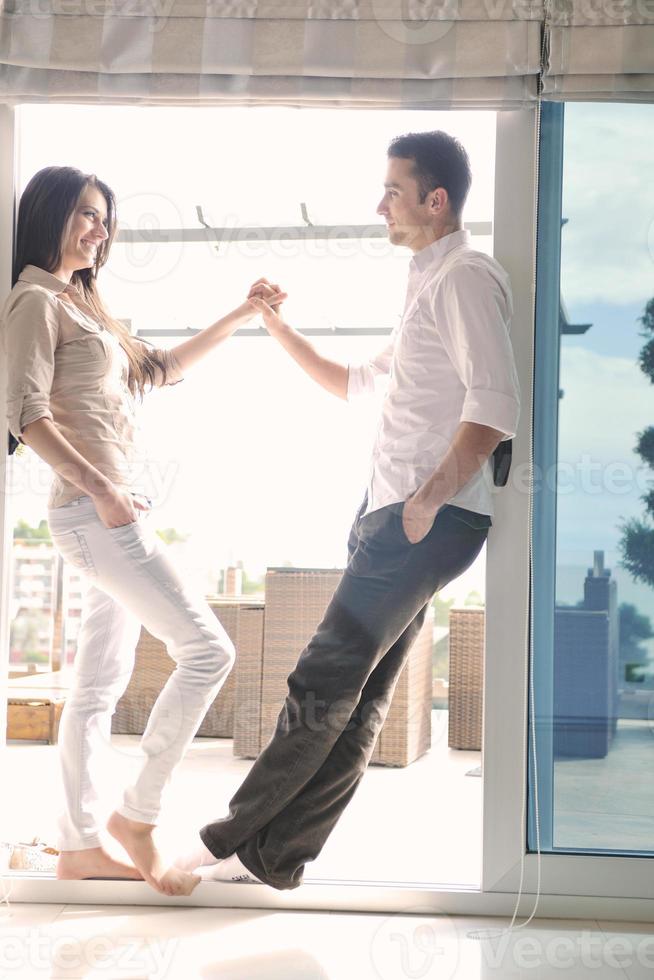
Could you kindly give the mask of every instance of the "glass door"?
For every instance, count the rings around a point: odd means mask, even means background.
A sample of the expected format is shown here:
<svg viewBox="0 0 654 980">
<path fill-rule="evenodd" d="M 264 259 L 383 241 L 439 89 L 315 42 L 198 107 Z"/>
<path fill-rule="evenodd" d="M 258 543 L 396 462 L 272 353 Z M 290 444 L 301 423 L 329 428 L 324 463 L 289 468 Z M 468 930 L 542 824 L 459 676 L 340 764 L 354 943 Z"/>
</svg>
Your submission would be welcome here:
<svg viewBox="0 0 654 980">
<path fill-rule="evenodd" d="M 587 855 L 649 857 L 654 853 L 654 363 L 654 149 L 654 105 L 572 104 L 544 106 L 542 131 L 536 343 L 534 510 L 534 656 L 538 782 L 541 846 L 544 852 Z M 535 779 L 532 765 L 529 846 L 535 850 Z M 644 866 L 631 862 L 632 896 Z M 625 865 L 614 864 L 615 881 L 624 880 Z"/>
</svg>

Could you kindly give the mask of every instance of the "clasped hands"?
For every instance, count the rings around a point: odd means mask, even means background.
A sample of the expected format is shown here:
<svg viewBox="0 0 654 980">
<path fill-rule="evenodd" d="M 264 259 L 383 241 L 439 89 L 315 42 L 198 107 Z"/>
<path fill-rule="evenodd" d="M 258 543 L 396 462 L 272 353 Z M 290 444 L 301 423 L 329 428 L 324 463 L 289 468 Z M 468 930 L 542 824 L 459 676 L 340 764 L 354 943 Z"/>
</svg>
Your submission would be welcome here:
<svg viewBox="0 0 654 980">
<path fill-rule="evenodd" d="M 252 285 L 247 298 L 247 304 L 254 313 L 260 313 L 266 328 L 269 332 L 282 324 L 279 314 L 280 307 L 288 294 L 284 292 L 278 284 L 272 284 L 266 279 L 262 277 Z"/>
</svg>

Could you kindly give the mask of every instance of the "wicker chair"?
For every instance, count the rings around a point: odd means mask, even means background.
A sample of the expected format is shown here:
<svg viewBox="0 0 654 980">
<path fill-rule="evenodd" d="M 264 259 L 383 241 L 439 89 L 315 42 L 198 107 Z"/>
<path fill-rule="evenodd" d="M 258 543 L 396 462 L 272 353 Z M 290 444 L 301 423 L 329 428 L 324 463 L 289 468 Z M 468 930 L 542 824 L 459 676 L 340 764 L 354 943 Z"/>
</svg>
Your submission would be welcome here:
<svg viewBox="0 0 654 980">
<path fill-rule="evenodd" d="M 207 601 L 236 647 L 236 664 L 207 713 L 197 733 L 201 736 L 232 738 L 235 728 L 235 694 L 238 682 L 239 663 L 242 655 L 245 660 L 254 656 L 260 663 L 263 622 L 263 602 L 246 597 L 210 597 Z M 128 687 L 119 702 L 112 720 L 112 732 L 123 734 L 142 734 L 155 701 L 175 666 L 163 643 L 142 627 L 140 638 L 137 646 L 135 665 Z"/>
<path fill-rule="evenodd" d="M 617 669 L 618 645 L 611 642 L 612 616 L 617 603 L 611 608 L 555 607 L 554 626 L 553 716 L 554 758 L 605 758 L 612 741 L 617 699 Z M 482 742 L 483 667 L 484 653 L 484 608 L 450 609 L 449 652 L 449 747 L 480 751 Z M 600 575 L 593 576 L 589 571 L 590 584 L 594 586 Z"/>
<path fill-rule="evenodd" d="M 484 627 L 485 609 L 479 607 L 451 608 L 449 615 L 449 690 L 448 743 L 450 748 L 480 751 L 482 742 L 483 667 L 484 649 Z"/>
<path fill-rule="evenodd" d="M 252 759 L 265 747 L 273 732 L 287 692 L 287 678 L 295 665 L 298 656 L 313 634 L 342 576 L 342 569 L 325 569 L 270 568 L 267 573 L 263 665 L 241 659 L 238 679 L 238 725 L 250 736 L 235 738 L 234 753 Z M 391 707 L 371 761 L 378 764 L 405 767 L 429 749 L 431 742 L 431 690 L 433 615 L 430 608 L 423 628 L 411 651 L 407 664 L 398 682 Z M 255 697 L 246 706 L 241 703 L 241 689 L 250 691 L 260 690 L 260 704 Z"/>
</svg>

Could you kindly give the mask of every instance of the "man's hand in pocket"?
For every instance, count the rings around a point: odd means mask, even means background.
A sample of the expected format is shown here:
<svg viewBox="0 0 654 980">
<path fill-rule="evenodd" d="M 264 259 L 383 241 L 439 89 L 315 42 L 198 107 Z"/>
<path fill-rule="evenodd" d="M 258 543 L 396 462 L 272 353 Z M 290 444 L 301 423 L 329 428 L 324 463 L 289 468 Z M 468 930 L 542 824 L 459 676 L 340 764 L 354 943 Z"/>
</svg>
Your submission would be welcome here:
<svg viewBox="0 0 654 980">
<path fill-rule="evenodd" d="M 433 505 L 427 505 L 422 502 L 419 489 L 405 501 L 402 516 L 403 529 L 409 541 L 413 544 L 419 543 L 430 531 L 434 522 L 438 508 L 434 509 Z"/>
</svg>

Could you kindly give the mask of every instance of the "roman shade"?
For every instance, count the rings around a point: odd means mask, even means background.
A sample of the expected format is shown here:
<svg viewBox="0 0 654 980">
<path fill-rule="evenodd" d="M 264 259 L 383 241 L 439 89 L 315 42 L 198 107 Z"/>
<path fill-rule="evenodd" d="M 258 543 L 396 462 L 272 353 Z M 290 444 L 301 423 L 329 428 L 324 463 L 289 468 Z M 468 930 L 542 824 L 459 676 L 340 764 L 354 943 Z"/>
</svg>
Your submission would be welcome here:
<svg viewBox="0 0 654 980">
<path fill-rule="evenodd" d="M 543 0 L 258 0 L 0 0 L 0 99 L 11 102 L 30 101 L 192 104 L 285 105 L 424 108 L 516 108 L 537 101 L 542 46 Z"/>
<path fill-rule="evenodd" d="M 535 104 L 538 99 L 648 101 L 654 99 L 654 0 L 0 0 L 0 101 L 102 102 L 144 104 L 203 104 L 325 106 L 400 108 L 516 108 Z"/>
<path fill-rule="evenodd" d="M 654 0 L 553 0 L 547 5 L 546 24 L 546 44 L 542 94 L 545 99 L 573 101 L 654 101 Z"/>
</svg>

